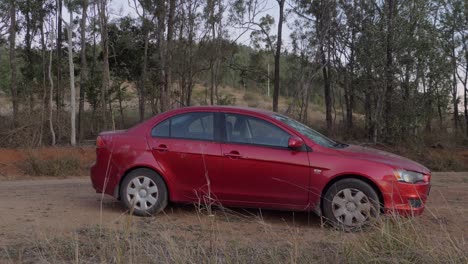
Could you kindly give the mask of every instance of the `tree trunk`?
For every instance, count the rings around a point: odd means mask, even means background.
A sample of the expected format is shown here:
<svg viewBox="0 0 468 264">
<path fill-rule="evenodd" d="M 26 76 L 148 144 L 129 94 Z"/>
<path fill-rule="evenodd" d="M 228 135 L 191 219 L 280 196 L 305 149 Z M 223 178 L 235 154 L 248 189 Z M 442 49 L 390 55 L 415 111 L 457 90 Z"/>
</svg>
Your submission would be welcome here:
<svg viewBox="0 0 468 264">
<path fill-rule="evenodd" d="M 365 90 L 365 98 L 364 102 L 365 116 L 365 128 L 367 135 L 368 140 L 371 140 L 372 138 L 373 133 L 372 116 L 372 108 L 371 95 L 370 91 L 371 87 L 367 86 Z"/>
<path fill-rule="evenodd" d="M 119 105 L 120 121 L 121 128 L 124 128 L 125 126 L 124 108 L 123 107 L 122 89 L 121 85 L 119 85 L 118 88 L 118 101 Z"/>
<path fill-rule="evenodd" d="M 145 25 L 145 31 L 144 36 L 145 34 L 144 45 L 144 51 L 143 66 L 141 78 L 139 88 L 138 86 L 139 106 L 139 119 L 141 123 L 145 118 L 145 104 L 146 98 L 145 100 L 146 92 L 146 77 L 147 71 L 148 57 L 149 35 L 148 28 L 147 30 L 147 25 Z"/>
<path fill-rule="evenodd" d="M 427 115 L 425 128 L 426 132 L 430 132 L 432 131 L 432 127 L 433 107 L 433 82 L 432 77 L 429 77 L 428 82 L 428 86 L 427 93 L 425 93 L 425 97 L 427 98 L 426 105 Z M 423 78 L 423 87 L 427 86 L 426 85 L 426 78 Z"/>
<path fill-rule="evenodd" d="M 328 66 L 324 66 L 322 70 L 323 74 L 324 82 L 324 92 L 326 108 L 326 125 L 328 130 L 331 131 L 332 129 L 332 112 L 331 91 L 331 85 L 329 73 L 329 68 Z"/>
<path fill-rule="evenodd" d="M 156 14 L 158 22 L 158 26 L 156 27 L 156 31 L 158 50 L 158 59 L 159 63 L 158 80 L 157 87 L 159 88 L 160 110 L 163 112 L 167 110 L 167 94 L 165 81 L 166 73 L 165 75 L 166 65 L 165 67 L 166 59 L 164 35 L 166 14 L 165 0 L 157 0 L 156 7 Z M 157 98 L 153 98 L 153 102 L 154 100 Z M 152 103 L 155 105 L 155 102 Z"/>
<path fill-rule="evenodd" d="M 282 28 L 284 17 L 284 8 L 285 0 L 277 0 L 279 7 L 279 17 L 277 35 L 277 39 L 275 56 L 274 65 L 275 63 L 274 76 L 274 80 L 273 103 L 273 111 L 278 112 L 279 91 L 280 89 L 280 62 L 281 56 L 282 34 Z"/>
<path fill-rule="evenodd" d="M 356 8 L 357 2 L 354 0 L 353 3 L 353 15 L 351 23 L 351 37 L 350 50 L 349 67 L 349 71 L 350 75 L 347 81 L 345 92 L 346 116 L 346 126 L 349 130 L 353 128 L 353 118 L 354 96 L 354 79 L 355 57 L 355 42 L 357 30 L 356 29 Z"/>
<path fill-rule="evenodd" d="M 68 56 L 69 60 L 70 88 L 70 94 L 71 92 L 70 101 L 70 122 L 71 126 L 70 137 L 70 142 L 72 146 L 76 146 L 76 96 L 75 81 L 74 74 L 73 51 L 73 46 L 72 48 L 73 43 L 72 39 L 73 23 L 73 12 L 69 10 L 70 18 L 68 26 Z"/>
<path fill-rule="evenodd" d="M 44 29 L 44 21 L 45 17 L 43 17 L 40 21 L 41 46 L 41 50 L 42 70 L 42 102 L 41 100 L 42 105 L 41 118 L 40 131 L 38 145 L 42 147 L 44 124 L 45 112 L 47 108 L 46 98 L 47 96 L 46 80 L 47 76 L 46 61 L 46 47 Z"/>
<path fill-rule="evenodd" d="M 79 100 L 78 123 L 77 121 L 78 129 L 77 128 L 79 134 L 78 139 L 79 143 L 83 140 L 84 134 L 82 115 L 83 115 L 85 98 L 85 94 L 88 77 L 87 67 L 86 48 L 86 25 L 88 4 L 88 0 L 83 0 L 82 7 L 82 14 L 80 27 L 81 39 L 80 62 L 81 63 L 80 68 L 81 68 L 80 73 L 80 87 Z"/>
<path fill-rule="evenodd" d="M 106 128 L 108 123 L 107 117 L 108 117 L 106 108 L 108 103 L 107 100 L 107 93 L 110 89 L 110 77 L 109 60 L 108 37 L 107 9 L 107 0 L 100 0 L 98 12 L 99 12 L 99 16 L 101 35 L 101 45 L 103 57 L 103 69 L 102 76 L 101 97 L 100 102 L 101 100 L 101 114 L 102 122 L 101 124 Z"/>
<path fill-rule="evenodd" d="M 54 84 L 52 74 L 52 67 L 53 49 L 52 51 L 54 36 L 54 30 L 53 23 L 50 23 L 51 25 L 50 44 L 51 48 L 49 58 L 48 76 L 50 85 L 49 96 L 49 127 L 51 135 L 52 141 L 51 143 L 53 147 L 56 143 L 55 130 L 54 132 L 53 121 L 53 102 Z"/>
<path fill-rule="evenodd" d="M 394 12 L 396 4 L 396 0 L 386 0 L 387 10 L 387 18 L 386 25 L 387 29 L 386 36 L 386 63 L 385 67 L 386 75 L 386 81 L 385 104 L 385 112 L 384 110 L 385 118 L 385 127 L 387 135 L 386 134 L 387 139 L 393 138 L 393 111 L 392 107 L 393 97 L 393 89 L 394 91 L 393 82 L 393 33 L 394 29 L 393 28 Z"/>
<path fill-rule="evenodd" d="M 216 27 L 217 19 L 215 14 L 216 4 L 217 0 L 210 0 L 207 4 L 209 8 L 209 18 L 211 30 L 211 39 L 213 47 L 213 57 L 210 61 L 210 104 L 214 106 L 215 102 L 214 97 L 218 98 L 217 88 L 218 84 L 217 81 L 218 63 L 220 54 L 219 53 L 219 46 L 220 42 L 218 40 L 216 32 Z"/>
<path fill-rule="evenodd" d="M 333 126 L 332 121 L 332 109 L 331 90 L 330 69 L 323 45 L 323 43 L 322 42 L 320 49 L 322 64 L 322 70 L 324 85 L 324 95 L 325 99 L 326 115 L 326 125 L 328 130 L 331 131 Z"/>
<path fill-rule="evenodd" d="M 462 52 L 464 52 L 465 59 L 464 76 L 462 76 L 457 72 L 458 77 L 463 86 L 464 102 L 464 109 L 465 127 L 465 131 L 467 138 L 468 136 L 468 86 L 467 88 L 468 80 L 468 47 L 466 43 L 466 39 L 464 35 L 462 38 L 463 48 Z"/>
<path fill-rule="evenodd" d="M 409 129 L 411 125 L 410 107 L 410 100 L 411 102 L 410 93 L 410 81 L 412 69 L 413 68 L 412 63 L 408 63 L 405 67 L 404 81 L 401 85 L 403 89 L 403 100 L 404 104 L 402 108 L 404 112 L 400 114 L 400 120 L 402 136 L 405 138 L 407 137 L 409 132 L 410 132 Z M 407 56 L 410 57 L 411 55 L 409 51 L 408 50 Z"/>
<path fill-rule="evenodd" d="M 60 141 L 61 135 L 61 121 L 60 115 L 62 106 L 61 89 L 61 71 L 62 63 L 61 65 L 62 59 L 62 6 L 63 0 L 57 0 L 57 44 L 56 42 L 57 48 L 57 74 L 56 97 L 56 113 L 57 117 L 56 121 L 58 125 L 57 128 L 58 128 L 57 135 L 57 140 Z"/>
<path fill-rule="evenodd" d="M 33 69 L 34 65 L 32 53 L 32 38 L 33 40 L 32 31 L 32 27 L 31 8 L 31 4 L 30 0 L 26 0 L 25 3 L 26 4 L 24 12 L 25 25 L 26 29 L 25 36 L 24 41 L 25 39 L 25 48 L 26 62 L 27 66 L 26 67 L 25 78 L 33 81 L 27 88 L 27 92 L 29 99 L 29 113 L 32 114 L 34 107 L 34 90 L 35 85 Z"/>
<path fill-rule="evenodd" d="M 468 138 L 468 90 L 465 82 L 464 93 L 464 106 L 465 124 L 465 129 L 466 135 Z M 465 73 L 468 74 L 468 72 Z"/>
<path fill-rule="evenodd" d="M 465 43 L 465 80 L 463 83 L 463 91 L 465 102 L 464 106 L 465 110 L 465 129 L 466 135 L 468 138 L 468 89 L 467 85 L 468 77 L 468 48 L 466 45 L 466 41 Z"/>
<path fill-rule="evenodd" d="M 195 16 L 193 10 L 192 2 L 189 2 L 188 11 L 188 18 L 189 22 L 188 27 L 188 72 L 187 74 L 188 78 L 186 86 L 187 86 L 186 91 L 186 99 L 185 104 L 186 106 L 190 106 L 191 102 L 192 91 L 193 85 L 193 78 L 194 76 L 193 71 L 194 61 L 193 56 L 194 38 Z"/>
<path fill-rule="evenodd" d="M 165 73 L 165 83 L 164 87 L 166 96 L 166 110 L 171 108 L 171 100 L 172 78 L 172 56 L 173 50 L 172 46 L 174 31 L 174 19 L 176 4 L 176 0 L 169 0 L 169 10 L 167 27 L 168 29 L 167 33 L 166 56 L 167 59 L 165 65 L 166 68 Z"/>
<path fill-rule="evenodd" d="M 13 109 L 13 125 L 15 128 L 18 124 L 18 109 L 17 86 L 17 77 L 16 54 L 16 8 L 14 0 L 10 0 L 10 16 L 9 39 L 9 61 L 11 74 L 10 87 Z"/>
<path fill-rule="evenodd" d="M 452 84 L 452 94 L 453 110 L 454 128 L 454 132 L 456 133 L 458 129 L 458 105 L 457 76 L 457 63 L 455 39 L 455 32 L 453 28 L 452 31 L 452 68 L 453 66 L 452 73 L 452 79 L 453 77 Z"/>
<path fill-rule="evenodd" d="M 440 96 L 439 91 L 437 88 L 437 83 L 435 86 L 436 91 L 437 107 L 438 114 L 439 118 L 439 127 L 441 131 L 443 128 L 443 120 L 444 122 L 443 116 L 442 109 L 444 106 L 442 104 Z"/>
</svg>

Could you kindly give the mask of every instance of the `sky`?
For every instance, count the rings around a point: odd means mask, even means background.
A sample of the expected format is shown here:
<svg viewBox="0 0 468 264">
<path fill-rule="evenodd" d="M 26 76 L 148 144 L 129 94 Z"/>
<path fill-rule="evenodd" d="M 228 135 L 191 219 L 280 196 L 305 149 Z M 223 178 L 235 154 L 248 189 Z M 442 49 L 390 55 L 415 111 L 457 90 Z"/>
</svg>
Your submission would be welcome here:
<svg viewBox="0 0 468 264">
<path fill-rule="evenodd" d="M 110 8 L 109 12 L 112 17 L 118 17 L 130 15 L 131 16 L 136 17 L 137 15 L 134 9 L 134 4 L 133 0 L 116 0 L 111 0 L 110 4 Z M 262 13 L 261 16 L 268 14 L 274 18 L 276 23 L 279 20 L 279 8 L 276 1 L 268 1 L 266 8 L 266 12 Z M 286 48 L 291 46 L 289 35 L 293 32 L 291 31 L 286 22 L 283 25 L 283 43 Z M 250 34 L 251 33 L 247 32 L 240 37 L 237 42 L 240 44 L 250 45 Z M 231 38 L 237 38 L 242 31 L 243 30 L 236 30 L 230 27 L 229 34 Z M 277 29 L 277 25 L 275 24 L 274 28 L 272 28 L 272 33 L 276 36 Z M 285 10 L 287 7 L 285 5 Z"/>
</svg>

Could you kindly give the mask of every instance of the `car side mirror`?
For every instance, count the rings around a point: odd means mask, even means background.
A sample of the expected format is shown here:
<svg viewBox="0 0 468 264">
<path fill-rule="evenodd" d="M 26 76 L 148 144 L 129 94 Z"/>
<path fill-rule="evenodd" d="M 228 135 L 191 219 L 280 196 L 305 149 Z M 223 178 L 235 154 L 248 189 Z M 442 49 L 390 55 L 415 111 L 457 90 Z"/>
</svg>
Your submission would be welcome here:
<svg viewBox="0 0 468 264">
<path fill-rule="evenodd" d="M 288 143 L 288 147 L 292 149 L 296 149 L 300 148 L 304 145 L 304 141 L 300 138 L 296 136 L 292 136 L 294 137 L 290 137 Z"/>
</svg>

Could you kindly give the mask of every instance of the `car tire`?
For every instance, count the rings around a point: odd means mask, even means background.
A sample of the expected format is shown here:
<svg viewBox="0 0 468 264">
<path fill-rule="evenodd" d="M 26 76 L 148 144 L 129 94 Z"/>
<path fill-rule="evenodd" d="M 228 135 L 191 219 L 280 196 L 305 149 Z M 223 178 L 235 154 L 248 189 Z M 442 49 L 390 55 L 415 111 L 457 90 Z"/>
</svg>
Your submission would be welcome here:
<svg viewBox="0 0 468 264">
<path fill-rule="evenodd" d="M 142 168 L 131 171 L 123 180 L 120 189 L 120 197 L 126 208 L 135 215 L 142 216 L 149 216 L 161 212 L 168 205 L 168 193 L 166 184 L 160 175 L 154 171 L 149 169 Z"/>
<path fill-rule="evenodd" d="M 336 182 L 327 189 L 322 201 L 322 209 L 323 215 L 329 224 L 338 229 L 349 231 L 354 231 L 359 230 L 367 226 L 378 218 L 380 211 L 380 204 L 378 196 L 375 190 L 370 185 L 363 181 L 358 179 L 348 178 Z"/>
</svg>

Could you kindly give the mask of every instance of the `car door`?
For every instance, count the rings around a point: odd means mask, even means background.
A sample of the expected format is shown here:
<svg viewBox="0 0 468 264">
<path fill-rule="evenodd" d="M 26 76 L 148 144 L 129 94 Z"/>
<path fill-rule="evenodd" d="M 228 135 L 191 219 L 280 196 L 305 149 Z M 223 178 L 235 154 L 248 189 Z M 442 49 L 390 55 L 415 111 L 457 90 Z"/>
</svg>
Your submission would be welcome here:
<svg viewBox="0 0 468 264">
<path fill-rule="evenodd" d="M 152 129 L 151 136 L 149 143 L 154 157 L 166 178 L 171 181 L 174 192 L 171 197 L 176 201 L 203 201 L 207 197 L 209 184 L 208 177 L 218 175 L 220 171 L 219 163 L 221 158 L 221 150 L 220 143 L 216 141 L 215 124 L 215 112 L 192 112 L 177 115 L 161 122 Z"/>
<path fill-rule="evenodd" d="M 226 113 L 222 121 L 225 125 L 225 138 L 221 146 L 223 157 L 222 165 L 223 169 L 222 175 L 213 180 L 213 189 L 219 199 L 224 202 L 257 206 L 287 207 L 296 206 L 300 208 L 307 207 L 308 201 L 309 175 L 310 171 L 307 150 L 293 150 L 288 148 L 288 141 L 291 135 L 274 124 L 262 119 L 247 115 Z"/>
</svg>

